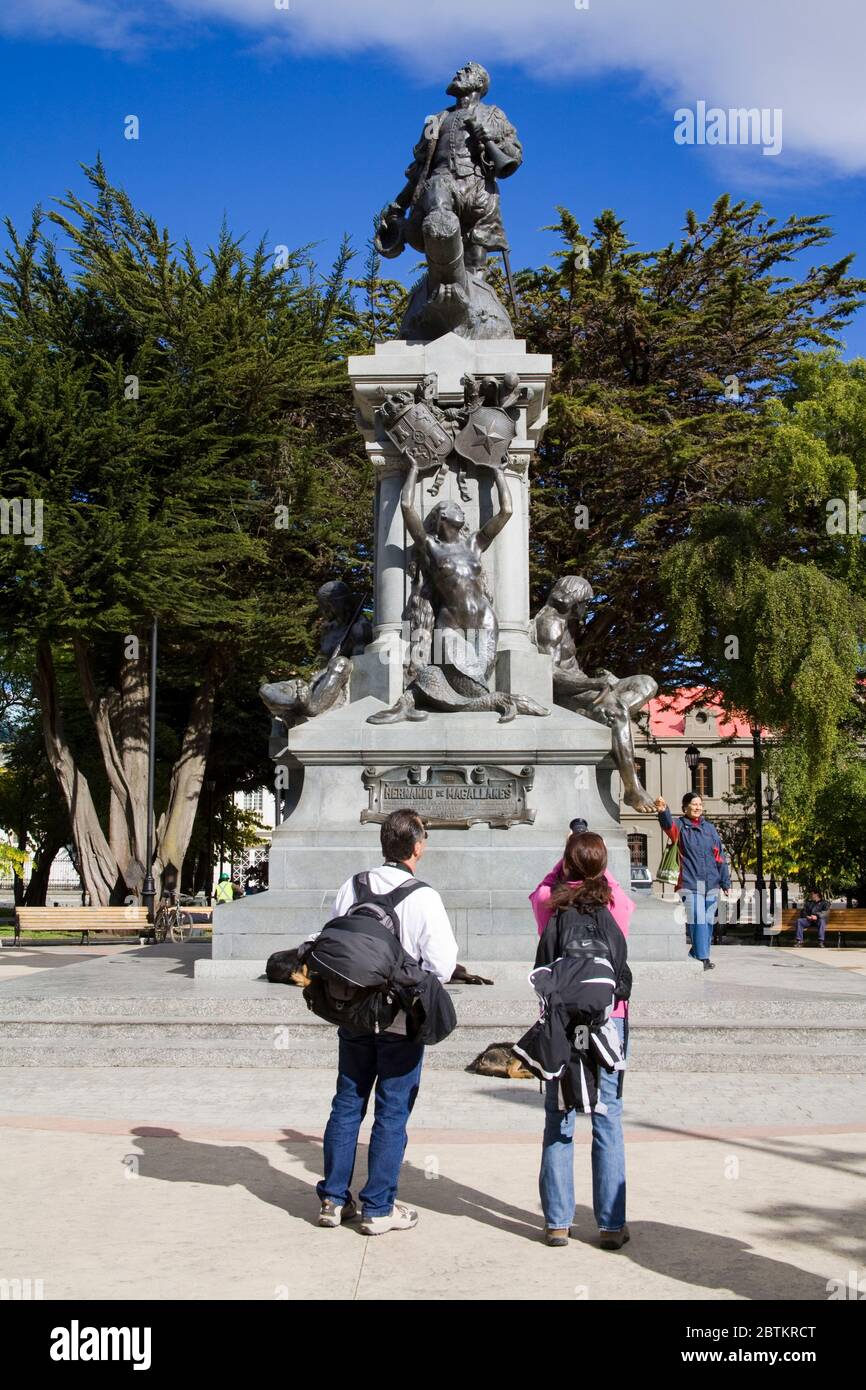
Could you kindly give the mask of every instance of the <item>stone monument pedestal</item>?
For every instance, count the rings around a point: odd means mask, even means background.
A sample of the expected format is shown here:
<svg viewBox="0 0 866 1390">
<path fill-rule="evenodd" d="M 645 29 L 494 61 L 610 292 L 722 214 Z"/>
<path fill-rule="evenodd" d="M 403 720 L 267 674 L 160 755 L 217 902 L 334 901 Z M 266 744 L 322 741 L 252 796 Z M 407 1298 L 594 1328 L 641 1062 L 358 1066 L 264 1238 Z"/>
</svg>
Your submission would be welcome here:
<svg viewBox="0 0 866 1390">
<path fill-rule="evenodd" d="M 548 718 L 521 717 L 503 726 L 492 713 L 431 714 L 425 722 L 370 726 L 365 716 L 381 708 L 381 702 L 366 696 L 292 730 L 290 760 L 303 769 L 303 784 L 295 811 L 273 834 L 268 892 L 216 908 L 211 976 L 239 974 L 248 961 L 250 975 L 259 974 L 271 952 L 295 945 L 327 920 L 338 887 L 348 876 L 380 861 L 379 822 L 371 817 L 402 805 L 414 805 L 431 821 L 430 838 L 418 875 L 441 892 L 457 937 L 460 961 L 534 960 L 535 930 L 528 895 L 561 856 L 570 818 L 580 815 L 606 839 L 611 873 L 626 887 L 629 881 L 629 853 L 610 786 L 613 773 L 607 728 L 557 707 Z M 638 902 L 629 948 L 630 958 L 665 961 L 683 959 L 683 932 L 671 908 L 654 900 Z M 521 796 L 527 823 L 491 825 L 488 821 L 520 809 Z M 473 782 L 473 770 L 485 768 L 486 780 Z M 441 823 L 440 813 L 458 821 L 451 829 Z M 495 780 L 511 773 L 514 781 Z"/>
<path fill-rule="evenodd" d="M 436 376 L 438 401 L 445 407 L 459 405 L 464 397 L 463 376 L 471 375 L 478 379 L 518 374 L 528 396 L 520 405 L 517 432 L 509 447 L 505 468 L 514 513 L 484 558 L 485 574 L 495 601 L 499 633 L 495 680 L 497 690 L 525 695 L 549 707 L 553 703 L 550 659 L 539 655 L 531 640 L 528 561 L 529 541 L 529 478 L 532 459 L 547 423 L 547 399 L 552 366 L 550 355 L 527 353 L 524 340 L 468 340 L 451 333 L 429 343 L 388 342 L 377 344 L 374 353 L 350 358 L 348 366 L 356 403 L 356 419 L 376 474 L 375 522 L 374 641 L 365 653 L 353 661 L 352 700 L 372 694 L 390 706 L 402 692 L 402 655 L 408 640 L 405 613 L 410 584 L 406 571 L 406 554 L 412 543 L 405 530 L 399 501 L 407 460 L 377 426 L 374 415 L 386 394 L 414 389 L 426 376 Z M 494 496 L 490 471 L 465 465 L 468 498 L 462 495 L 454 466 L 439 483 L 432 471 L 419 481 L 417 505 L 422 518 L 440 501 L 459 501 L 471 530 L 477 530 L 492 513 Z"/>
</svg>

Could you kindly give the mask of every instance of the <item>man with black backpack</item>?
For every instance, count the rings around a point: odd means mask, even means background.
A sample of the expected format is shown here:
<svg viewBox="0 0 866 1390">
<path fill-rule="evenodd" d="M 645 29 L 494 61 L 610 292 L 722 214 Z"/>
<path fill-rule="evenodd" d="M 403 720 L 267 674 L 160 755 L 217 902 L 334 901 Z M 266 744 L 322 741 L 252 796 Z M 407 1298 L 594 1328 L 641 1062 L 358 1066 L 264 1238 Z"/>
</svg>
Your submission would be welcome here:
<svg viewBox="0 0 866 1390">
<path fill-rule="evenodd" d="M 324 1137 L 324 1179 L 316 1186 L 321 1205 L 319 1226 L 336 1227 L 361 1215 L 360 1231 L 370 1236 L 417 1225 L 417 1211 L 396 1201 L 399 1173 L 407 1141 L 407 1123 L 418 1093 L 425 1044 L 407 1033 L 407 1014 L 396 1006 L 396 993 L 387 989 L 388 978 L 409 978 L 419 965 L 443 984 L 451 979 L 457 960 L 457 944 L 441 896 L 414 876 L 428 836 L 420 816 L 410 809 L 398 809 L 385 818 L 380 834 L 385 864 L 346 881 L 337 894 L 334 917 L 304 955 L 310 971 L 326 999 L 315 1011 L 336 1020 L 342 1004 L 351 1027 L 340 1026 L 337 1087 Z M 367 1182 L 359 1195 L 360 1213 L 350 1194 L 359 1132 L 375 1085 L 375 1117 L 369 1145 Z"/>
</svg>

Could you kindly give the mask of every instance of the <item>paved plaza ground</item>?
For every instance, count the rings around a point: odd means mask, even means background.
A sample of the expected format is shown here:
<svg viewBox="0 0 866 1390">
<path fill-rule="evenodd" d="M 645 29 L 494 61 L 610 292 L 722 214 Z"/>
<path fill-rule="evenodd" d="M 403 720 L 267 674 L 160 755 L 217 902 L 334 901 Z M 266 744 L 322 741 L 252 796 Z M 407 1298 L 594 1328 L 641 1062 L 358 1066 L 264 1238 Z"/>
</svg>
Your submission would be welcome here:
<svg viewBox="0 0 866 1390">
<path fill-rule="evenodd" d="M 537 1087 L 429 1067 L 412 1122 L 401 1196 L 422 1213 L 417 1229 L 370 1240 L 351 1229 L 317 1229 L 314 1185 L 321 1172 L 321 1139 L 334 1080 L 333 1067 L 62 1066 L 0 1066 L 0 1177 L 6 1197 L 1 1278 L 42 1280 L 45 1298 L 414 1299 L 620 1299 L 825 1301 L 834 1289 L 866 1274 L 866 1073 L 640 1071 L 625 1079 L 630 1244 L 615 1254 L 596 1249 L 590 1201 L 588 1118 L 578 1122 L 575 1238 L 566 1250 L 543 1247 L 537 1185 L 542 1106 Z M 866 951 L 796 952 L 731 946 L 716 952 L 718 967 L 698 988 L 709 1005 L 750 998 L 759 1017 L 775 998 L 793 994 L 828 1007 L 866 1003 Z M 191 947 L 162 958 L 111 946 L 85 950 L 41 947 L 0 953 L 0 1008 L 28 995 L 78 998 L 119 976 L 158 978 L 181 999 L 204 993 L 191 978 Z M 208 987 L 232 997 L 240 986 Z"/>
</svg>

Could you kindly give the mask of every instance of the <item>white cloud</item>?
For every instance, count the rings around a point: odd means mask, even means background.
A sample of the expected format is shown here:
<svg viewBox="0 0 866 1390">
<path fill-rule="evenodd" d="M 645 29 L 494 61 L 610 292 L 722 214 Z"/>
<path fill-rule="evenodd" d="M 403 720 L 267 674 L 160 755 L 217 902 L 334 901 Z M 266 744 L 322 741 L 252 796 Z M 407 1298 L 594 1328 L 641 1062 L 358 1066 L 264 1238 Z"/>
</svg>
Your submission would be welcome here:
<svg viewBox="0 0 866 1390">
<path fill-rule="evenodd" d="M 289 0 L 289 10 L 277 9 L 273 0 L 153 0 L 139 8 L 123 0 L 4 0 L 0 32 L 22 36 L 65 37 L 111 49 L 128 50 L 168 38 L 176 28 L 188 39 L 203 31 L 228 26 L 272 50 L 281 46 L 301 54 L 391 55 L 403 70 L 425 79 L 448 75 L 452 65 L 471 55 L 492 67 L 504 62 L 553 80 L 610 72 L 630 73 L 643 81 L 656 109 L 662 115 L 677 108 L 703 99 L 711 105 L 782 108 L 784 115 L 784 160 L 817 161 L 843 175 L 866 171 L 866 85 L 862 73 L 866 41 L 866 7 L 861 0 L 653 0 L 589 0 L 588 10 L 578 10 L 572 0 L 442 0 L 434 5 L 403 0 Z"/>
</svg>

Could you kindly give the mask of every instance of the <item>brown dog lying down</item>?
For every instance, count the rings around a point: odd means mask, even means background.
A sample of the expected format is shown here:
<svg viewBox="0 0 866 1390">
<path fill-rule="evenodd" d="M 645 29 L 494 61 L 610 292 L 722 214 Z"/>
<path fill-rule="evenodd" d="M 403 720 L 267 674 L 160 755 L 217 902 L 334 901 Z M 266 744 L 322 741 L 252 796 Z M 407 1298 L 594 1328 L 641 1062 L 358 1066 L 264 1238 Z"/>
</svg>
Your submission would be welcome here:
<svg viewBox="0 0 866 1390">
<path fill-rule="evenodd" d="M 269 982 L 294 985 L 303 988 L 309 983 L 309 976 L 305 966 L 298 966 L 298 947 L 273 953 L 266 963 L 266 977 Z M 495 981 L 469 973 L 463 965 L 457 964 L 449 983 L 458 983 L 470 985 L 492 985 Z"/>
<path fill-rule="evenodd" d="M 522 1061 L 514 1052 L 511 1043 L 504 1042 L 490 1045 L 464 1069 L 469 1072 L 512 1079 L 535 1079 L 532 1073 L 527 1069 Z"/>
</svg>

